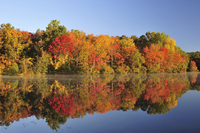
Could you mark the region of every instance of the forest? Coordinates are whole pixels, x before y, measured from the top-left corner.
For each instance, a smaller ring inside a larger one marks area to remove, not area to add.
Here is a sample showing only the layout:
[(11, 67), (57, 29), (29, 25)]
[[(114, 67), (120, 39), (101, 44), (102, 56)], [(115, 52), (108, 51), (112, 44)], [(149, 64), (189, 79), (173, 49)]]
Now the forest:
[(146, 34), (139, 37), (135, 36), (128, 37), (124, 35), (115, 37), (107, 35), (99, 35), (87, 34), (82, 31), (76, 30), (67, 31), (66, 26), (60, 25), (60, 21), (52, 20), (47, 26), (45, 31), (38, 29), (34, 34), (27, 31), (20, 31), (20, 29), (16, 29), (10, 24), (1, 24), (0, 31), (0, 75), (30, 75), (53, 74), (111, 74), (116, 73), (120, 74), (135, 73), (177, 73), (189, 71), (197, 71), (200, 67), (200, 57), (198, 52), (194, 53), (187, 53), (177, 46), (176, 45), (176, 41), (164, 32), (157, 32), (157, 33), (148, 31)]

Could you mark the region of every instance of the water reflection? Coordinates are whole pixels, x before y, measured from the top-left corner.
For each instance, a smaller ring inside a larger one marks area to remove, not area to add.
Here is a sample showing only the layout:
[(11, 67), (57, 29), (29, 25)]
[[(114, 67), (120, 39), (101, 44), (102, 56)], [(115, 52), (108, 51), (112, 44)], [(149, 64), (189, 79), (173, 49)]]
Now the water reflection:
[(1, 126), (9, 126), (15, 121), (17, 121), (21, 118), (26, 118), (34, 115), (38, 119), (45, 119), (49, 126), (54, 130), (59, 129), (61, 124), (66, 123), (67, 119), (82, 118), (87, 114), (93, 114), (96, 112), (105, 113), (111, 110), (121, 110), (125, 111), (129, 110), (136, 111), (140, 109), (147, 112), (149, 114), (167, 114), (171, 109), (177, 107), (177, 101), (187, 90), (200, 90), (200, 84), (199, 86), (200, 77), (199, 73), (186, 73), (184, 74), (168, 74), (146, 75), (104, 75), (82, 76), (41, 76), (19, 77), (9, 77), (4, 76), (0, 78), (0, 122)]

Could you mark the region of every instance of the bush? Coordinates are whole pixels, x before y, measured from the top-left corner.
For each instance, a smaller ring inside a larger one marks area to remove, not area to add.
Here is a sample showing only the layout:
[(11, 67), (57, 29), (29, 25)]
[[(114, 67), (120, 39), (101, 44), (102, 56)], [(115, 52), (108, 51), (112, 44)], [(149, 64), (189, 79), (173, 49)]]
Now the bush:
[(48, 67), (50, 64), (49, 55), (48, 54), (43, 52), (41, 57), (37, 57), (36, 59), (36, 62), (33, 69), (35, 74), (46, 74), (48, 71)]
[(122, 74), (126, 74), (129, 73), (131, 69), (130, 68), (129, 66), (121, 65), (123, 66), (118, 66), (116, 70), (115, 69), (116, 73)]
[(6, 71), (5, 74), (8, 75), (17, 75), (19, 71), (19, 68), (17, 63), (13, 63)]
[(142, 66), (141, 65), (140, 73), (146, 73), (147, 69), (146, 67)]
[(105, 74), (113, 74), (114, 72), (113, 68), (112, 68), (109, 66), (105, 66), (101, 69), (100, 73)]
[(195, 61), (191, 61), (189, 66), (189, 70), (190, 72), (197, 71), (198, 71), (196, 64), (196, 62)]
[(3, 71), (5, 67), (5, 65), (3, 63), (0, 63), (0, 73), (1, 75)]

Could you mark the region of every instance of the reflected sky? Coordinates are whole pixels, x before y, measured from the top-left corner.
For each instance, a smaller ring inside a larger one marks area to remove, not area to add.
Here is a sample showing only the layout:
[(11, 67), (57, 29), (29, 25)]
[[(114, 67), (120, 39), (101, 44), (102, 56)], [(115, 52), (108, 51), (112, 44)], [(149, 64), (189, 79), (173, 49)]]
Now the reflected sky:
[[(54, 132), (89, 133), (132, 132), (198, 132), (200, 129), (199, 125), (200, 119), (199, 111), (200, 109), (200, 84), (200, 73), (186, 73), (184, 74), (167, 74), (145, 75), (112, 75), (74, 76), (38, 76), (18, 77), (2, 76), (0, 81), (2, 90), (0, 94), (1, 108), (0, 116), (1, 120), (0, 132), (10, 133), (41, 132)], [(66, 97), (72, 100), (73, 105), (69, 103), (58, 111), (56, 111), (53, 105), (49, 101), (59, 96)], [(62, 112), (65, 108), (69, 112), (65, 113)], [(10, 125), (5, 126), (8, 121)], [(27, 110), (24, 112), (21, 110)]]

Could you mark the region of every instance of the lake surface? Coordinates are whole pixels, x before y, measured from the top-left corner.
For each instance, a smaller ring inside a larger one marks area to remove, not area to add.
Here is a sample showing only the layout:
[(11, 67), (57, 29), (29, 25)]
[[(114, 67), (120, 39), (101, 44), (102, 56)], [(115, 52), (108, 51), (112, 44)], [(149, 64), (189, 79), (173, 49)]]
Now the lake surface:
[(86, 75), (77, 76), (71, 75), (66, 76), (62, 75), (48, 76), (0, 76), (0, 132), (9, 133), (52, 133), (57, 132), (62, 133), (122, 133), (159, 132), (163, 133), (182, 132), (200, 132), (200, 124), (200, 73), (183, 73), (181, 74), (159, 74), (137, 75), (94, 75), (90, 76)]

